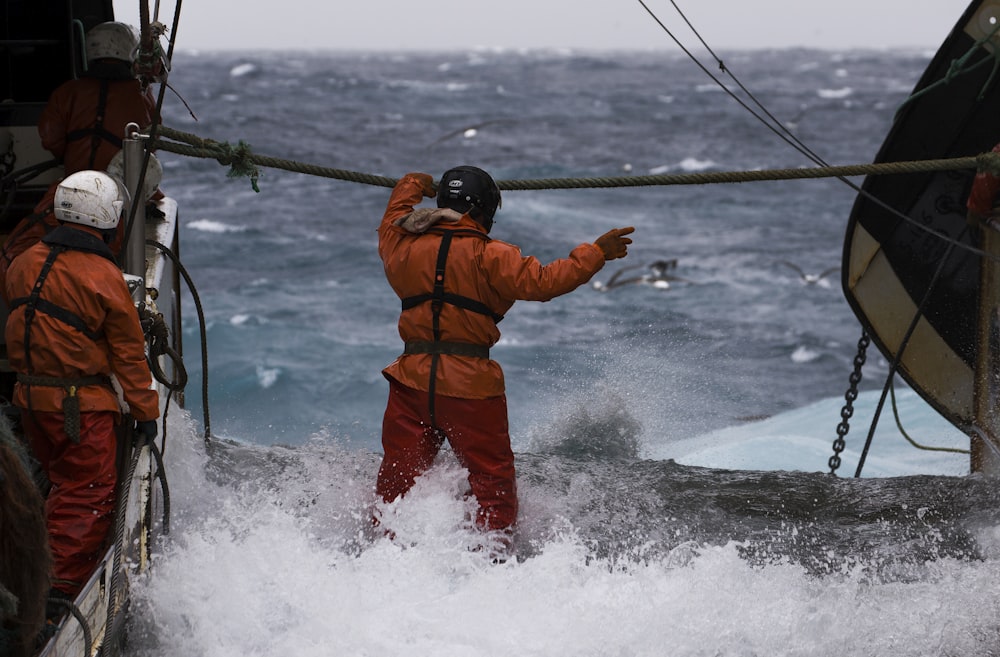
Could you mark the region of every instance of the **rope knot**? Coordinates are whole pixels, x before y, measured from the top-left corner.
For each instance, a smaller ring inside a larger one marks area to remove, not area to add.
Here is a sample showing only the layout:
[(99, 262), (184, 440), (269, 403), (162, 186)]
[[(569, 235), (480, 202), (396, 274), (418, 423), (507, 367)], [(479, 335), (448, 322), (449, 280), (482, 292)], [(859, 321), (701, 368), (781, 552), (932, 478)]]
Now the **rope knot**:
[(982, 173), (985, 173), (1000, 177), (1000, 152), (994, 151), (979, 154), (976, 158), (977, 170)]
[(215, 158), (220, 164), (230, 166), (230, 170), (227, 174), (228, 178), (248, 177), (255, 192), (259, 193), (258, 180), (260, 176), (259, 170), (254, 162), (254, 156), (249, 145), (241, 139), (235, 148), (227, 143), (217, 145), (221, 153)]

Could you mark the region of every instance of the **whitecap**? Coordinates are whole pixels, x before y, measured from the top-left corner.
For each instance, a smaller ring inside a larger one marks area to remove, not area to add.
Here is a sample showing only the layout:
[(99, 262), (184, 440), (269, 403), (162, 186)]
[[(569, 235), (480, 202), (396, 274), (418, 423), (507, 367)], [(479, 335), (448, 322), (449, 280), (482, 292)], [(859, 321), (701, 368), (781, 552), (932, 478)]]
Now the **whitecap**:
[(206, 232), (219, 234), (233, 232), (244, 232), (247, 227), (233, 225), (212, 220), (202, 219), (187, 223), (187, 227), (196, 230)]
[(845, 87), (837, 89), (818, 89), (817, 94), (820, 98), (829, 99), (838, 99), (845, 98), (853, 94), (853, 89), (849, 87)]
[(262, 388), (267, 389), (275, 384), (282, 370), (276, 368), (268, 368), (258, 364), (256, 371), (258, 382)]
[(246, 313), (237, 313), (230, 317), (229, 322), (232, 326), (258, 326), (269, 323), (268, 322), (267, 318)]
[(706, 170), (716, 165), (712, 160), (699, 160), (691, 157), (683, 159), (679, 165), (680, 170), (689, 172)]
[(821, 354), (817, 351), (808, 348), (804, 346), (798, 346), (791, 356), (791, 361), (798, 363), (804, 363), (811, 362), (819, 358)]
[(229, 75), (235, 78), (240, 78), (251, 73), (257, 73), (257, 65), (249, 62), (244, 62), (229, 69)]
[(258, 68), (254, 63), (244, 63), (234, 66), (230, 71), (230, 75), (233, 77), (240, 77), (257, 72)]
[(668, 173), (672, 171), (678, 170), (686, 172), (694, 172), (707, 170), (715, 166), (715, 162), (711, 160), (701, 160), (692, 157), (688, 157), (675, 165), (662, 165), (649, 169), (649, 173), (653, 175), (658, 175)]

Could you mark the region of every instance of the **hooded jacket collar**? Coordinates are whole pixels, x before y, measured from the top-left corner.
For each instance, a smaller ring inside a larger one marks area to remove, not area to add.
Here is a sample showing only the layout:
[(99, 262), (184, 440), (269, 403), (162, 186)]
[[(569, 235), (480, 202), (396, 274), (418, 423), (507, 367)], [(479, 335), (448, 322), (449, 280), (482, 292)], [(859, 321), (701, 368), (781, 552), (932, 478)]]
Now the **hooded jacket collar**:
[(51, 246), (62, 246), (66, 248), (96, 254), (115, 263), (115, 257), (109, 248), (102, 239), (85, 228), (78, 228), (64, 224), (59, 226), (42, 238), (43, 242)]

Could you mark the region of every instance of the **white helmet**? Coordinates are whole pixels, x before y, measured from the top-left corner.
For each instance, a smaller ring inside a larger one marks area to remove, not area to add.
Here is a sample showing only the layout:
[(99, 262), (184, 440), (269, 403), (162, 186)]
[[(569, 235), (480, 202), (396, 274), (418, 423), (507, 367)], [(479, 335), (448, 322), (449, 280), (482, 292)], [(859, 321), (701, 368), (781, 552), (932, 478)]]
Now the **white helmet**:
[(128, 200), (128, 195), (125, 189), (116, 179), (104, 172), (85, 170), (70, 175), (57, 186), (54, 199), (54, 213), (57, 219), (61, 221), (89, 226), (104, 230), (116, 228)]
[(139, 34), (135, 28), (127, 24), (119, 22), (105, 22), (95, 26), (87, 33), (85, 46), (88, 61), (106, 58), (116, 59), (129, 63), (133, 62), (139, 43)]
[[(142, 198), (148, 202), (157, 190), (159, 185), (162, 180), (163, 171), (162, 166), (154, 154), (150, 153), (149, 156), (143, 186), (143, 191)], [(111, 160), (107, 168), (107, 172), (123, 184), (125, 183), (124, 160), (123, 151), (119, 150)]]

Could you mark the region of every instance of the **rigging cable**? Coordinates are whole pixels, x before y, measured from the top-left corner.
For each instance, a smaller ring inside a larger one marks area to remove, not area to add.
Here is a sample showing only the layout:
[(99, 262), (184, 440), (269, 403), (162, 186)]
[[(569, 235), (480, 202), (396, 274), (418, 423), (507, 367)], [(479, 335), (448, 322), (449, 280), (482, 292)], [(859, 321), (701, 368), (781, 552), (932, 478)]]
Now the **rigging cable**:
[[(145, 54), (157, 59), (162, 68), (156, 72), (156, 64), (151, 65), (151, 70), (157, 73), (160, 86), (152, 125), (147, 136), (147, 146), (137, 185), (138, 190), (142, 190), (150, 155), (157, 142), (157, 133), (161, 124), (161, 113), (166, 89), (168, 88), (167, 79), (171, 66), (179, 22), (182, 0), (177, 0), (175, 8), (165, 61), (158, 59), (162, 53), (159, 48), (160, 24), (154, 28), (149, 19), (148, 7), (145, 2), (140, 2), (140, 21), (141, 33), (151, 51)], [(196, 288), (186, 270), (172, 251), (164, 245), (154, 240), (146, 240), (146, 244), (158, 249), (172, 260), (187, 283), (194, 299), (199, 318), (202, 343), (202, 391), (205, 429), (204, 439), (207, 444), (211, 438), (210, 417), (207, 389), (208, 385), (208, 373), (204, 314)], [(175, 385), (167, 385), (170, 393), (183, 388), (187, 380), (180, 354), (173, 350), (166, 341), (165, 336), (161, 336), (158, 342), (160, 351), (170, 356), (178, 367), (183, 381)], [(123, 242), (127, 243), (140, 202), (145, 202), (141, 194), (136, 194), (133, 200)], [(157, 3), (156, 13), (153, 18), (158, 18), (159, 7)], [(165, 377), (157, 377), (162, 382), (166, 384)], [(164, 432), (166, 427), (166, 421), (164, 417)]]
[[(893, 385), (894, 376), (906, 345), (915, 329), (946, 262), (955, 246), (982, 257), (993, 258), (997, 257), (949, 236), (935, 231), (885, 203), (854, 183), (841, 176), (836, 177), (870, 201), (913, 226), (949, 244), (925, 293), (924, 297), (893, 359), (854, 477), (860, 477), (887, 393)], [(640, 4), (692, 61), (732, 98), (783, 140), (818, 165), (828, 166), (826, 162), (810, 149), (780, 122), (732, 72), (708, 45), (687, 18), (674, 0), (669, 1), (705, 48), (717, 62), (721, 71), (729, 75), (734, 82), (775, 125), (765, 120), (745, 103), (703, 65), (677, 38), (652, 11), (643, 0), (637, 0)], [(984, 62), (994, 59), (994, 74), (999, 60), (995, 55), (986, 54), (980, 61), (964, 69), (966, 63), (980, 47), (1000, 29), (999, 23), (990, 33), (976, 42), (959, 63), (957, 75), (977, 68)], [(849, 411), (837, 429), (838, 436), (834, 443), (834, 455), (830, 458), (831, 475), (840, 463), (839, 452), (845, 445), (844, 438), (848, 428), (847, 420), (854, 409), (844, 408)], [(934, 86), (952, 79), (950, 74), (945, 80), (936, 82)], [(906, 102), (912, 101), (920, 93), (911, 95)], [(904, 435), (912, 444), (916, 445), (903, 430)], [(893, 394), (893, 409), (896, 413), (895, 398)], [(852, 376), (852, 391), (856, 384)], [(897, 426), (902, 430), (897, 414)], [(848, 405), (852, 401), (848, 391)], [(927, 87), (919, 93), (927, 92)]]
[[(637, 0), (640, 4), (683, 52), (699, 68), (728, 95), (777, 136), (816, 164), (825, 167), (830, 167), (823, 159), (809, 148), (799, 139), (758, 100), (754, 94), (743, 84), (705, 42), (688, 20), (674, 0), (669, 0), (678, 13), (689, 26), (702, 44), (717, 62), (721, 71), (727, 74), (737, 86), (763, 113), (771, 122), (766, 120), (739, 97), (690, 52), (656, 15), (643, 0)], [(873, 203), (916, 228), (952, 245), (984, 257), (996, 258), (968, 244), (961, 243), (947, 235), (938, 232), (892, 207), (841, 175), (833, 176)], [(976, 43), (967, 58), (990, 37), (988, 36)], [(988, 53), (985, 58), (992, 57)]]

